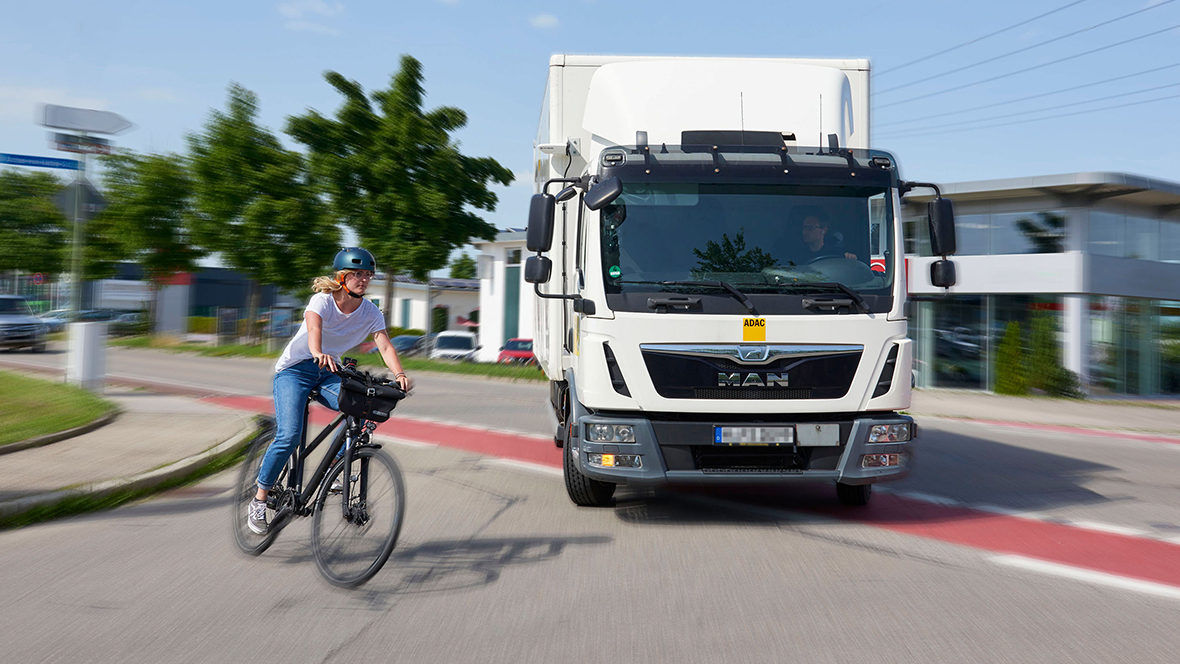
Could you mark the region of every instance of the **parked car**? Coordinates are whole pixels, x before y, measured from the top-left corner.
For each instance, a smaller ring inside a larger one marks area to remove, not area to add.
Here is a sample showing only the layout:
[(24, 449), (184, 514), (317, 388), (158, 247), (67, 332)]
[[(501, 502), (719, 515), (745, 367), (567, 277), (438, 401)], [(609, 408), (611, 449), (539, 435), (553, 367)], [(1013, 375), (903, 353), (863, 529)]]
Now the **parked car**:
[(474, 353), (480, 348), (476, 343), (476, 337), (473, 333), (453, 331), (445, 331), (437, 334), (434, 339), (429, 354), (429, 359), (444, 359), (470, 361), (474, 359)]
[(533, 340), (529, 339), (513, 338), (508, 340), (500, 349), (499, 355), (497, 359), (498, 363), (510, 364), (514, 363), (525, 364), (536, 364), (536, 359), (533, 353)]
[(109, 329), (110, 334), (115, 335), (128, 335), (143, 334), (147, 333), (147, 320), (145, 314), (141, 312), (125, 312), (111, 319)]
[(16, 349), (27, 348), (35, 352), (41, 352), (45, 350), (48, 326), (35, 316), (24, 297), (11, 295), (0, 295), (0, 348)]
[[(399, 335), (392, 338), (391, 342), (395, 350), (399, 356), (403, 356), (412, 354), (410, 351), (422, 337), (421, 335)], [(379, 353), (376, 344), (374, 341), (367, 341), (358, 346), (358, 351), (362, 353), (369, 354)]]
[(72, 312), (68, 309), (59, 309), (47, 312), (39, 317), (42, 323), (46, 325), (50, 333), (63, 331), (65, 326), (72, 318)]

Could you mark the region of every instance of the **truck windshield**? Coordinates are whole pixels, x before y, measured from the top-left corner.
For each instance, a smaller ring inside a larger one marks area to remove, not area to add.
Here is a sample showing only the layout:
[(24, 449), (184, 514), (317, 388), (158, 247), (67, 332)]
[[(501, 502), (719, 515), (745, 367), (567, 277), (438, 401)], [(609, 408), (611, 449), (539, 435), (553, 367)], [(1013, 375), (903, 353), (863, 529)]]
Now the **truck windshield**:
[(748, 184), (624, 183), (623, 195), (601, 210), (602, 255), (606, 293), (649, 292), (653, 290), (682, 291), (680, 286), (664, 282), (722, 280), (748, 294), (807, 292), (810, 284), (840, 284), (858, 293), (889, 295), (895, 271), (893, 245), (893, 213), (889, 188), (874, 186)]

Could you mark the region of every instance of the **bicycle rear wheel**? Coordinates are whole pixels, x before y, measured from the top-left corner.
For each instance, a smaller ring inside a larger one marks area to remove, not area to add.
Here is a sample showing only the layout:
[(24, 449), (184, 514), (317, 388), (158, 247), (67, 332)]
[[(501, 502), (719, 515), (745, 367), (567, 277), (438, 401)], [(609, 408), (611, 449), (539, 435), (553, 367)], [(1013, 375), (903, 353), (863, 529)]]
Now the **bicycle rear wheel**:
[(262, 535), (257, 534), (250, 530), (246, 522), (246, 507), (255, 496), (258, 489), (257, 480), (262, 459), (274, 437), (274, 425), (266, 427), (248, 447), (240, 471), (233, 502), (232, 524), (236, 543), (244, 553), (254, 556), (260, 555), (272, 544), (277, 536), (278, 531), (273, 529)]
[[(329, 472), (321, 485), (313, 513), (312, 534), (313, 553), (320, 572), (333, 585), (349, 588), (363, 584), (378, 572), (390, 556), (399, 534), (404, 511), (404, 484), (400, 470), (392, 457), (381, 449), (363, 447), (354, 451), (349, 473), (350, 479), (348, 496), (341, 490), (332, 491), (333, 484), (344, 481), (344, 459), (338, 461)], [(345, 503), (350, 507), (350, 516), (346, 520), (343, 510)]]

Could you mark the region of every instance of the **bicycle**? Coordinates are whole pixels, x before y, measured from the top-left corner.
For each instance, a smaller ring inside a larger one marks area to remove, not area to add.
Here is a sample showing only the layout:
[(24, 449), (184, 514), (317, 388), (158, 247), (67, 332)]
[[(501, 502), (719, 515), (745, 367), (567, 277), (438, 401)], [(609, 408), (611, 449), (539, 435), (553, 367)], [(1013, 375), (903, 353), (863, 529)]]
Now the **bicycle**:
[[(371, 439), (378, 422), (386, 420), (396, 401), (407, 396), (394, 382), (356, 370), (354, 360), (346, 357), (337, 375), (342, 376), (341, 407), (345, 409), (344, 382), (351, 378), (366, 385), (371, 398), (375, 392), (393, 397), (377, 414), (367, 413), (374, 420), (341, 412), (308, 444), (308, 418), (311, 402), (320, 395), (313, 390), (304, 408), (302, 438), (267, 498), (267, 507), (274, 512), (267, 532), (260, 536), (249, 529), (242, 518), (247, 505), (257, 491), (256, 482), (261, 461), (274, 436), (274, 421), (268, 417), (259, 436), (248, 446), (233, 505), (234, 540), (243, 552), (256, 557), (270, 547), (281, 530), (296, 517), (312, 516), (312, 550), (319, 570), (329, 583), (344, 588), (357, 587), (372, 578), (389, 558), (397, 541), (404, 512), (404, 481), (395, 459)], [(304, 465), (309, 456), (336, 428), (340, 427), (311, 478), (304, 486)], [(343, 447), (343, 458), (336, 458)]]

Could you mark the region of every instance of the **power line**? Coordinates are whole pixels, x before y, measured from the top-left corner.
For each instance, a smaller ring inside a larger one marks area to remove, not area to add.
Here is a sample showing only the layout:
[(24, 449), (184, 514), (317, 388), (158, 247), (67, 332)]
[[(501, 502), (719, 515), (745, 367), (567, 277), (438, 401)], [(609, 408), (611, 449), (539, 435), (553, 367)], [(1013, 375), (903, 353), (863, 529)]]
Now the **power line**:
[(1166, 28), (1094, 49), (1041, 64), (965, 84), (944, 90), (876, 106), (879, 109), (911, 102), (956, 91), (1031, 71), (1113, 48), (1180, 28), (1180, 23)]
[(1098, 81), (1062, 89), (974, 107), (967, 109), (960, 109), (953, 111), (891, 122), (877, 123), (878, 127), (888, 127), (896, 125), (913, 123), (947, 116), (973, 112), (996, 107), (1064, 93), (1148, 74), (1180, 66), (1180, 62), (1168, 65)]
[(1012, 25), (980, 37), (968, 41), (930, 55), (925, 56), (885, 70), (875, 73), (874, 76), (880, 76), (909, 66), (950, 52), (1000, 34), (1015, 28), (1022, 26), (1086, 1), (1087, 0), (1077, 0), (1040, 15)]
[(876, 94), (884, 94), (909, 87), (921, 83), (976, 67), (1053, 43), (1130, 17), (1169, 4), (1176, 0), (1164, 0), (1158, 3), (1076, 31), (990, 58), (903, 84), (880, 91)]
[(913, 132), (921, 133), (931, 129), (937, 129), (967, 125), (1018, 116), (1044, 112), (1119, 98), (1180, 86), (1180, 82), (1156, 86), (1131, 92), (1123, 93), (1087, 100), (1023, 111), (987, 117), (974, 120), (933, 125), (920, 128), (903, 129), (895, 131), (903, 134)]
[(919, 131), (902, 135), (894, 135), (893, 138), (905, 138), (922, 135), (931, 135), (951, 133), (1001, 127), (1085, 114), (1134, 106), (1161, 101), (1180, 98), (1180, 94), (1176, 94), (1157, 98), (1087, 110), (1016, 121), (956, 129), (950, 129), (928, 133)]

